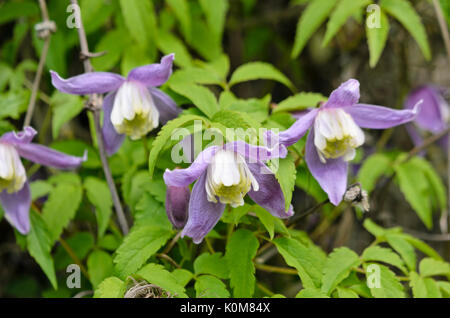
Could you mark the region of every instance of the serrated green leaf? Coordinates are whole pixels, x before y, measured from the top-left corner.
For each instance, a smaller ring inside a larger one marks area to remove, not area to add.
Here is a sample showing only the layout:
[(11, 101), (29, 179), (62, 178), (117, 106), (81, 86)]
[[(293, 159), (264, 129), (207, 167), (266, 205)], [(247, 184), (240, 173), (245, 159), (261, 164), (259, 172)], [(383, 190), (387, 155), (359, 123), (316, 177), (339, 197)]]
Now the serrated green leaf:
[(35, 213), (34, 211), (30, 211), (30, 231), (26, 237), (27, 243), (27, 248), (30, 254), (36, 261), (42, 269), (48, 278), (52, 285), (54, 289), (57, 289), (57, 283), (53, 259), (50, 253), (53, 244), (53, 240), (51, 240), (47, 227), (44, 221), (39, 214)]
[(433, 276), (450, 275), (450, 264), (443, 261), (437, 260), (430, 258), (424, 258), (419, 264), (419, 271), (421, 276)]
[(181, 298), (187, 298), (184, 287), (179, 284), (177, 280), (172, 273), (168, 272), (162, 265), (156, 264), (149, 264), (140, 269), (137, 274), (143, 278), (148, 282), (157, 286), (170, 293), (172, 297)]
[(410, 270), (415, 270), (416, 264), (416, 255), (413, 246), (408, 242), (400, 235), (396, 234), (389, 234), (385, 236), (388, 243), (396, 252), (400, 254), (403, 259)]
[[(120, 29), (111, 30), (105, 34), (95, 48), (95, 52), (102, 52), (106, 51), (107, 54), (92, 59), (92, 65), (96, 71), (108, 71), (115, 67), (119, 62), (124, 51), (126, 47), (125, 43), (129, 42), (128, 34), (125, 29), (120, 28)], [(122, 40), (121, 44), (117, 43)], [(86, 23), (83, 19), (84, 25)]]
[(296, 296), (296, 298), (330, 298), (330, 297), (323, 293), (320, 289), (314, 288), (304, 288), (306, 289), (302, 289)]
[(336, 4), (337, 0), (312, 0), (309, 4), (306, 9), (301, 16), (298, 22), (297, 27), (295, 38), (294, 46), (291, 54), (292, 58), (296, 58), (302, 51), (313, 34), (327, 18)]
[(33, 201), (48, 194), (54, 188), (47, 182), (42, 180), (38, 180), (30, 183), (31, 196), (32, 200)]
[(323, 102), (327, 100), (327, 98), (321, 94), (317, 93), (302, 92), (298, 94), (291, 96), (284, 100), (280, 102), (277, 106), (273, 111), (273, 113), (282, 112), (287, 112), (305, 110), (309, 108), (316, 108), (319, 102)]
[(112, 200), (108, 185), (105, 181), (93, 177), (89, 177), (85, 180), (84, 185), (88, 199), (94, 205), (96, 209), (97, 229), (98, 237), (102, 237), (106, 231), (112, 212), (113, 203)]
[(321, 289), (324, 294), (330, 295), (337, 285), (349, 275), (353, 267), (357, 267), (361, 262), (357, 254), (351, 250), (345, 247), (341, 247), (334, 250), (329, 256), (324, 266), (323, 270), (322, 285)]
[(201, 111), (210, 118), (219, 110), (219, 106), (216, 98), (214, 94), (207, 88), (193, 83), (178, 81), (170, 81), (168, 84), (171, 89), (177, 93), (187, 98)]
[(414, 298), (441, 298), (442, 296), (440, 292), (439, 287), (433, 279), (429, 278), (425, 278), (420, 276), (415, 272), (410, 272), (410, 286), (411, 286)]
[(407, 272), (404, 266), (404, 263), (400, 257), (390, 249), (388, 248), (377, 246), (372, 246), (365, 249), (361, 257), (363, 261), (377, 261), (386, 263), (395, 266), (401, 270), (405, 273)]
[(404, 26), (417, 42), (426, 60), (431, 60), (431, 52), (426, 32), (419, 15), (418, 15), (409, 1), (405, 0), (381, 0), (379, 4), (383, 10), (390, 14), (399, 21)]
[(261, 222), (269, 233), (270, 239), (273, 239), (275, 231), (275, 217), (262, 207), (256, 205), (252, 207), (254, 212), (255, 213)]
[(249, 62), (251, 63), (244, 64), (238, 67), (233, 73), (230, 80), (229, 85), (232, 86), (238, 83), (254, 80), (263, 79), (278, 81), (294, 91), (296, 90), (295, 87), (289, 79), (282, 73), (271, 64), (263, 62)]
[(308, 247), (302, 244), (298, 241), (291, 238), (280, 238), (273, 241), (279, 252), (283, 257), (288, 265), (296, 268), (298, 272), (303, 285), (306, 288), (319, 288), (322, 280), (322, 273), (325, 260), (322, 254), (313, 248)]
[(59, 133), (62, 126), (76, 116), (83, 110), (84, 106), (83, 100), (78, 96), (65, 94), (55, 91), (51, 98), (50, 102), (50, 106), (52, 107), (53, 116), (52, 125), (52, 130), (53, 138), (58, 138)]
[[(369, 283), (368, 286), (372, 294), (376, 298), (405, 298), (404, 288), (398, 279), (394, 272), (393, 272), (387, 267), (383, 265), (375, 264), (364, 264), (364, 268), (368, 282), (373, 282), (371, 275), (376, 275), (375, 280), (379, 282), (379, 285), (375, 284), (372, 287)], [(375, 266), (376, 271), (368, 271), (368, 266)]]
[(288, 211), (291, 204), (292, 199), (292, 195), (294, 190), (296, 179), (296, 170), (295, 161), (292, 155), (288, 154), (287, 158), (279, 159), (279, 166), (275, 174), (278, 181), (281, 187), (285, 200), (285, 210)]
[(370, 55), (370, 67), (375, 67), (379, 60), (385, 47), (387, 41), (388, 35), (390, 28), (389, 20), (384, 12), (380, 10), (380, 27), (369, 27), (366, 22), (366, 29), (367, 41), (369, 49)]
[(233, 289), (233, 295), (237, 298), (247, 298), (253, 296), (255, 284), (255, 267), (252, 260), (256, 255), (257, 250), (259, 246), (259, 242), (249, 230), (241, 229), (233, 233), (226, 247), (225, 257), (230, 273), (230, 285)]
[(177, 128), (179, 128), (193, 121), (198, 120), (205, 124), (205, 119), (202, 117), (194, 115), (185, 115), (177, 118), (173, 120), (168, 122), (160, 131), (154, 141), (152, 147), (149, 157), (149, 169), (150, 177), (152, 177), (157, 159), (160, 153), (166, 145), (172, 136), (173, 131)]
[(124, 277), (135, 272), (153, 255), (165, 244), (172, 234), (171, 232), (165, 229), (151, 225), (139, 225), (134, 227), (124, 240), (120, 247), (117, 249), (114, 261), (118, 273), (120, 277)]
[(385, 154), (380, 153), (372, 155), (365, 160), (360, 170), (359, 170), (357, 179), (361, 184), (363, 189), (370, 193), (375, 187), (377, 180), (382, 176), (388, 173), (391, 169), (391, 159)]
[(176, 268), (172, 273), (172, 274), (176, 279), (179, 284), (184, 287), (185, 286), (189, 283), (189, 282), (194, 276), (194, 274), (189, 271), (185, 269), (180, 269)]
[(195, 284), (196, 296), (198, 298), (229, 298), (230, 294), (225, 285), (221, 280), (216, 277), (208, 275), (203, 275), (198, 277)]
[(442, 294), (443, 294), (444, 298), (450, 298), (450, 282), (440, 281), (438, 281), (436, 282), (440, 289)]
[(340, 0), (336, 7), (333, 11), (327, 24), (327, 29), (321, 46), (326, 46), (339, 30), (351, 16), (361, 11), (361, 9), (368, 5), (372, 1), (368, 0)]
[(359, 298), (358, 294), (354, 291), (348, 288), (340, 287), (339, 286), (336, 288), (339, 298)]
[(96, 289), (94, 294), (94, 298), (123, 298), (124, 295), (126, 290), (126, 285), (123, 281), (116, 277), (110, 277), (108, 278), (107, 278), (99, 284), (97, 289)]
[(202, 253), (194, 262), (194, 270), (196, 275), (203, 274), (209, 274), (219, 277), (217, 278), (227, 279), (229, 276), (229, 272), (226, 261), (223, 258), (221, 253), (216, 253), (212, 254), (206, 253)]
[(90, 281), (95, 289), (97, 288), (100, 283), (113, 274), (114, 268), (113, 261), (111, 255), (103, 251), (99, 250), (94, 250), (89, 256), (87, 260), (87, 265), (89, 277)]

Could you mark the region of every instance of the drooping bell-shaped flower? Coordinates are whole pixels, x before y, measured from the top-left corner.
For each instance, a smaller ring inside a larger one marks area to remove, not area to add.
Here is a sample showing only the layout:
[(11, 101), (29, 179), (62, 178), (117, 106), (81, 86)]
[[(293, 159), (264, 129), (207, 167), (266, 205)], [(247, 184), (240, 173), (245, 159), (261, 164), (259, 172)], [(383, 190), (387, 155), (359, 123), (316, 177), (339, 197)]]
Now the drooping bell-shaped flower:
[(273, 215), (280, 218), (286, 218), (293, 215), (293, 209), (285, 210), (285, 200), (281, 187), (274, 174), (263, 162), (275, 158), (279, 157), (278, 146), (274, 149), (251, 145), (241, 141), (237, 141), (221, 146), (212, 146), (207, 148), (199, 154), (191, 166), (185, 169), (166, 170), (164, 174), (164, 180), (170, 192), (170, 187), (186, 187), (195, 181), (189, 202), (188, 220), (182, 231), (182, 236), (190, 236), (196, 244), (200, 243), (217, 223), (223, 214), (226, 204), (236, 207), (244, 204), (244, 198), (247, 194), (253, 201), (267, 210)]
[(288, 129), (279, 133), (279, 142), (286, 147), (294, 144), (309, 131), (306, 146), (306, 162), (312, 174), (329, 197), (331, 203), (337, 205), (341, 202), (347, 187), (348, 162), (355, 157), (355, 149), (364, 143), (364, 135), (361, 128), (385, 129), (412, 121), (416, 116), (420, 102), (416, 103), (414, 109), (402, 110), (396, 110), (385, 107), (358, 103), (360, 97), (358, 80), (350, 79), (344, 83), (330, 95), (328, 101), (319, 107), (302, 113), (297, 116), (297, 121)]
[(130, 71), (126, 78), (114, 73), (102, 72), (87, 73), (64, 80), (55, 72), (51, 71), (53, 85), (59, 90), (65, 93), (80, 95), (109, 93), (104, 97), (103, 108), (104, 112), (103, 135), (106, 150), (109, 155), (114, 154), (120, 147), (126, 134), (133, 140), (139, 139), (157, 127), (159, 123), (163, 124), (177, 116), (182, 111), (170, 97), (156, 87), (164, 84), (172, 74), (172, 66), (174, 58), (173, 54), (162, 57), (160, 64), (152, 64), (136, 68)]
[(60, 169), (72, 169), (77, 167), (87, 159), (86, 153), (84, 157), (78, 157), (70, 156), (40, 145), (31, 143), (37, 132), (31, 127), (26, 127), (22, 133), (9, 132), (0, 137), (0, 203), (5, 212), (5, 217), (20, 233), (24, 234), (28, 233), (30, 228), (29, 215), (29, 211), (31, 203), (31, 194), (24, 167), (20, 159), (22, 157), (39, 164)]
[[(412, 109), (416, 103), (422, 100), (424, 101), (416, 119), (412, 122), (407, 124), (407, 130), (416, 146), (422, 144), (424, 135), (427, 132), (434, 134), (438, 134), (448, 128), (450, 117), (450, 107), (444, 97), (444, 89), (431, 85), (423, 85), (413, 90), (407, 97), (404, 106), (407, 109)], [(438, 142), (444, 150), (448, 148), (448, 135), (439, 140)]]

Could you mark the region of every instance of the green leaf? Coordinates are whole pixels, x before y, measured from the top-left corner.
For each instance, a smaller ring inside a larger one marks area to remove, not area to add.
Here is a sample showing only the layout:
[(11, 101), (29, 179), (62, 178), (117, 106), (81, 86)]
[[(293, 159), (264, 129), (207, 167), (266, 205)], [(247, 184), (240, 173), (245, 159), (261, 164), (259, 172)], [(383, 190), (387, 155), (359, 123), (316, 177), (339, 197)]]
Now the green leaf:
[(142, 46), (146, 48), (154, 49), (155, 38), (157, 40), (157, 33), (156, 18), (153, 6), (152, 1), (131, 0), (120, 0), (121, 14), (122, 12), (125, 22), (125, 24), (129, 31), (131, 36)]
[(39, 9), (38, 5), (34, 2), (30, 1), (14, 2), (16, 1), (11, 1), (2, 3), (0, 13), (0, 25), (8, 22), (13, 21), (19, 18), (24, 18), (29, 16), (38, 15), (39, 13)]
[(291, 204), (292, 199), (292, 195), (294, 190), (296, 178), (296, 170), (295, 161), (292, 155), (288, 153), (287, 158), (279, 159), (279, 166), (276, 172), (276, 177), (281, 187), (285, 200), (285, 210), (288, 211)]
[(340, 287), (339, 286), (336, 288), (339, 298), (359, 298), (358, 294), (354, 291), (348, 288)]
[(349, 249), (345, 247), (341, 247), (334, 250), (329, 256), (324, 266), (323, 272), (322, 285), (321, 289), (324, 294), (330, 295), (337, 285), (349, 275), (353, 267), (358, 267), (361, 261), (356, 253)]
[(417, 169), (417, 165), (412, 161), (407, 161), (407, 162), (400, 164), (395, 167), (396, 175), (396, 179), (398, 182), (400, 189), (411, 206), (428, 229), (431, 229), (433, 221), (432, 220), (432, 214), (431, 203), (429, 197), (429, 188), (428, 181), (423, 173), (420, 169)]
[(377, 180), (382, 176), (388, 173), (391, 169), (391, 159), (387, 155), (380, 153), (369, 156), (364, 162), (360, 170), (359, 170), (357, 179), (361, 184), (363, 189), (370, 193), (375, 188)]
[(419, 265), (419, 271), (421, 276), (439, 276), (450, 275), (450, 264), (443, 261), (437, 260), (430, 258), (423, 258)]
[(284, 238), (275, 239), (273, 242), (288, 265), (296, 268), (299, 274), (302, 284), (306, 288), (319, 288), (322, 280), (322, 275), (325, 259), (323, 255), (314, 248), (308, 247), (298, 241), (291, 238)]
[(240, 229), (233, 233), (226, 247), (225, 257), (230, 273), (230, 285), (233, 289), (233, 295), (237, 298), (247, 298), (253, 296), (255, 284), (255, 267), (252, 260), (256, 255), (257, 250), (259, 246), (259, 242), (250, 231), (244, 229)]
[(410, 235), (406, 234), (401, 234), (401, 237), (415, 248), (417, 249), (426, 255), (434, 259), (438, 260), (442, 260), (442, 258), (432, 247), (420, 240)]
[(201, 111), (210, 118), (219, 110), (219, 106), (216, 98), (214, 94), (208, 88), (195, 84), (186, 82), (176, 81), (170, 81), (168, 84), (171, 89), (177, 93), (187, 98)]
[(58, 138), (59, 133), (62, 126), (73, 118), (77, 116), (84, 108), (84, 104), (82, 98), (78, 96), (65, 94), (55, 91), (50, 100), (51, 105), (53, 114), (52, 126), (52, 130), (53, 138)]
[[(387, 41), (388, 35), (390, 28), (389, 20), (384, 12), (380, 10), (380, 27), (369, 27), (366, 22), (366, 29), (367, 41), (369, 49), (370, 55), (370, 67), (375, 67), (379, 60), (385, 47)], [(369, 17), (366, 18), (369, 19)]]
[(296, 296), (296, 298), (330, 298), (329, 296), (323, 293), (320, 289), (314, 288), (304, 288), (306, 289), (302, 289)]
[(95, 290), (101, 282), (105, 279), (113, 274), (114, 268), (112, 257), (107, 253), (103, 251), (99, 250), (94, 250), (89, 256), (87, 260), (87, 266), (88, 270), (89, 278)]
[(327, 18), (334, 7), (337, 1), (335, 0), (312, 0), (309, 4), (304, 12), (301, 16), (298, 22), (297, 27), (295, 38), (294, 46), (291, 54), (292, 58), (296, 58), (302, 51), (310, 38), (313, 34)]
[(263, 79), (272, 80), (277, 81), (283, 84), (293, 91), (296, 91), (295, 87), (289, 79), (282, 73), (272, 65), (268, 63), (262, 62), (249, 62), (251, 63), (244, 64), (238, 67), (233, 73), (230, 80), (229, 85), (230, 87), (238, 83), (254, 80)]
[(154, 62), (153, 57), (148, 54), (146, 49), (138, 45), (133, 41), (123, 52), (123, 54), (120, 66), (122, 74), (126, 74), (134, 68)]
[(405, 273), (407, 272), (404, 266), (404, 262), (399, 256), (398, 254), (394, 253), (391, 249), (378, 246), (372, 246), (365, 249), (361, 257), (363, 261), (377, 261), (386, 263), (395, 266), (401, 270)]
[(433, 279), (429, 278), (425, 278), (420, 276), (415, 272), (410, 272), (410, 285), (412, 289), (414, 298), (441, 298), (442, 296), (440, 292), (439, 287)]
[(189, 4), (188, 0), (167, 0), (166, 2), (170, 7), (173, 11), (173, 13), (179, 22), (180, 24), (181, 30), (185, 39), (189, 42), (191, 34), (191, 18)]
[(439, 282), (436, 282), (440, 289), (442, 293), (445, 298), (450, 298), (450, 282), (441, 281), (437, 281)]
[(53, 244), (53, 240), (50, 239), (49, 233), (45, 223), (41, 216), (34, 211), (30, 211), (30, 231), (26, 237), (27, 241), (27, 247), (30, 254), (36, 261), (42, 269), (48, 278), (52, 285), (54, 289), (57, 289), (57, 283), (53, 259), (50, 253)]
[(253, 210), (261, 222), (269, 233), (270, 237), (270, 239), (273, 239), (275, 231), (275, 217), (262, 207), (255, 205), (254, 207), (253, 205)]
[(195, 284), (196, 296), (198, 298), (229, 298), (231, 293), (226, 289), (226, 285), (219, 279), (213, 276), (207, 275), (203, 275), (198, 277)]
[(97, 289), (96, 289), (94, 294), (94, 298), (123, 298), (124, 295), (126, 290), (126, 285), (123, 281), (116, 277), (109, 277), (99, 284)]
[(404, 26), (417, 42), (426, 60), (431, 60), (431, 52), (426, 32), (419, 15), (418, 15), (409, 1), (405, 0), (381, 0), (379, 4), (380, 4), (381, 8), (388, 13), (401, 22), (402, 25)]
[(157, 159), (160, 153), (167, 144), (172, 136), (174, 130), (188, 124), (189, 123), (198, 120), (205, 124), (205, 119), (202, 117), (194, 115), (185, 115), (177, 118), (173, 120), (168, 122), (160, 131), (154, 141), (152, 147), (149, 157), (149, 169), (150, 177), (152, 177)]
[[(119, 29), (111, 30), (104, 35), (96, 46), (95, 48), (95, 52), (102, 52), (106, 51), (108, 53), (91, 60), (93, 66), (96, 71), (108, 71), (115, 67), (118, 64), (125, 49), (129, 44), (129, 40), (127, 31), (122, 28)], [(122, 43), (118, 43), (119, 40)], [(83, 20), (83, 21), (85, 25), (85, 21)]]
[(52, 242), (58, 239), (62, 233), (63, 230), (75, 216), (82, 199), (82, 190), (80, 184), (61, 182), (51, 191), (49, 197), (42, 210), (42, 218), (47, 225)]
[(209, 28), (210, 28), (217, 38), (221, 38), (224, 30), (226, 14), (229, 6), (228, 0), (217, 0), (213, 1), (207, 0), (199, 0), (200, 5), (206, 16), (207, 23)]
[(273, 113), (282, 112), (287, 112), (305, 110), (308, 108), (312, 108), (317, 107), (319, 102), (323, 102), (328, 99), (321, 94), (317, 93), (302, 92), (298, 94), (291, 96), (284, 100), (279, 103), (277, 107), (273, 111)]
[(172, 273), (172, 274), (176, 279), (178, 283), (182, 286), (186, 286), (194, 276), (194, 274), (187, 270), (183, 269), (175, 269)]
[[(80, 260), (84, 260), (85, 258), (94, 246), (94, 237), (90, 233), (84, 232), (79, 232), (66, 239), (67, 244), (73, 252)], [(73, 263), (73, 259), (71, 257), (63, 247), (63, 246), (59, 244), (56, 249), (54, 256), (56, 270), (65, 270), (69, 265)]]
[(170, 293), (172, 297), (183, 298), (187, 298), (184, 287), (180, 285), (174, 275), (166, 270), (162, 265), (156, 264), (148, 264), (141, 269), (137, 274), (143, 278), (148, 282), (157, 286)]
[(401, 256), (410, 270), (415, 270), (416, 264), (416, 255), (413, 246), (408, 242), (400, 235), (396, 234), (387, 234), (386, 237), (387, 241), (392, 248), (401, 255)]
[(53, 188), (48, 182), (42, 180), (38, 180), (30, 183), (31, 194), (32, 201), (33, 201), (50, 193)]
[[(375, 264), (364, 264), (364, 269), (366, 273), (367, 282), (373, 282), (372, 275), (380, 276), (374, 278), (379, 281), (379, 285), (375, 284), (372, 287), (369, 283), (368, 286), (372, 294), (376, 298), (405, 298), (404, 288), (394, 273), (387, 267), (383, 265)], [(369, 266), (373, 266), (377, 270), (373, 272), (367, 270)]]
[(116, 265), (116, 270), (120, 277), (124, 277), (135, 272), (152, 256), (163, 246), (172, 235), (171, 231), (152, 225), (140, 225), (134, 227), (124, 240), (120, 247), (117, 249), (114, 261)]
[(158, 48), (165, 54), (169, 54), (174, 53), (175, 55), (174, 63), (182, 67), (188, 67), (192, 65), (192, 59), (188, 50), (182, 41), (171, 33), (161, 30), (160, 29), (158, 39)]
[(216, 253), (212, 254), (204, 253), (197, 257), (194, 263), (194, 270), (196, 275), (203, 274), (209, 274), (219, 277), (217, 278), (227, 279), (229, 276), (229, 272), (226, 261), (223, 258), (221, 253)]
[(359, 12), (371, 2), (370, 0), (340, 0), (338, 4), (334, 10), (333, 10), (327, 25), (327, 29), (322, 45), (326, 46), (339, 30), (351, 16)]
[(97, 228), (99, 238), (103, 236), (107, 228), (112, 212), (113, 203), (112, 200), (108, 185), (105, 181), (93, 177), (89, 177), (85, 180), (84, 185), (89, 201), (96, 207)]

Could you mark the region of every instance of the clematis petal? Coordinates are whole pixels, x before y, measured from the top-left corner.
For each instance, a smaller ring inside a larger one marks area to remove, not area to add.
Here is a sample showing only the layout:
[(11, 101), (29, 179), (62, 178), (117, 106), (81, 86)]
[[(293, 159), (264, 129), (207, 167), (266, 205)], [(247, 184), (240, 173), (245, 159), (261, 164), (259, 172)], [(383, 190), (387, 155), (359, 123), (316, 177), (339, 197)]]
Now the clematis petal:
[(31, 195), (30, 188), (28, 182), (26, 182), (21, 190), (17, 192), (13, 193), (9, 193), (5, 190), (0, 193), (0, 203), (5, 212), (5, 217), (20, 233), (25, 235), (29, 232), (30, 228), (29, 212), (31, 204)]
[(248, 163), (248, 166), (259, 185), (259, 191), (250, 190), (248, 194), (253, 201), (268, 211), (274, 216), (280, 218), (287, 218), (293, 216), (293, 211), (292, 206), (287, 212), (285, 209), (285, 199), (280, 185), (275, 176), (265, 164), (260, 162), (256, 163)]
[(29, 126), (26, 126), (23, 131), (19, 132), (10, 132), (6, 133), (0, 137), (0, 142), (2, 142), (7, 143), (12, 145), (21, 144), (26, 144), (30, 143), (37, 133), (36, 130)]
[(207, 148), (199, 154), (191, 166), (185, 169), (166, 170), (163, 176), (165, 182), (167, 186), (183, 187), (187, 186), (192, 183), (200, 177), (206, 170), (212, 159), (220, 147), (216, 146), (212, 146)]
[(340, 107), (351, 106), (359, 102), (360, 96), (360, 82), (354, 79), (350, 79), (343, 83), (335, 90), (331, 94), (328, 100), (323, 107), (326, 108), (331, 108)]
[(146, 86), (150, 86), (154, 87), (156, 86), (160, 86), (166, 82), (169, 78), (172, 73), (172, 66), (174, 58), (174, 54), (170, 54), (163, 57), (159, 64), (152, 64), (144, 66), (138, 67), (130, 71), (128, 75), (128, 80), (140, 82)]
[(66, 79), (62, 79), (56, 72), (50, 71), (52, 79), (52, 83), (59, 91), (70, 94), (77, 95), (101, 94), (117, 90), (122, 85), (125, 80), (123, 77), (117, 74), (106, 72), (96, 72), (86, 73)]
[(189, 204), (189, 217), (186, 225), (181, 234), (182, 237), (187, 236), (191, 237), (194, 243), (199, 244), (203, 239), (214, 227), (220, 219), (225, 208), (225, 204), (215, 203), (208, 201), (205, 185), (206, 177), (206, 170), (194, 185)]
[(173, 99), (168, 95), (162, 91), (154, 87), (150, 87), (149, 90), (152, 97), (155, 105), (159, 113), (159, 121), (163, 126), (166, 122), (175, 118), (181, 113), (182, 109), (178, 107)]
[(109, 93), (104, 99), (103, 104), (103, 108), (104, 114), (102, 131), (103, 139), (106, 151), (108, 156), (114, 155), (119, 149), (123, 142), (125, 138), (125, 134), (118, 134), (111, 121), (111, 114), (113, 107), (116, 94), (114, 93)]
[(319, 109), (313, 109), (299, 118), (291, 127), (284, 131), (280, 132), (279, 137), (279, 142), (286, 146), (290, 146), (294, 144), (300, 140), (304, 136), (307, 131), (312, 125), (318, 113)]
[(313, 128), (307, 138), (306, 147), (306, 162), (311, 173), (318, 182), (322, 188), (328, 195), (331, 203), (337, 205), (341, 202), (347, 186), (347, 179), (348, 163), (340, 158), (336, 159), (327, 159), (325, 164), (320, 159), (317, 150), (314, 144), (314, 130)]
[(252, 145), (245, 142), (246, 141), (239, 140), (237, 141), (231, 142), (224, 145), (224, 150), (231, 151), (239, 154), (245, 158), (251, 163), (255, 163), (259, 161), (266, 161), (271, 159), (283, 157), (282, 155), (286, 156), (286, 154), (277, 146), (270, 149), (268, 147)]
[(345, 112), (351, 115), (356, 124), (362, 128), (383, 129), (389, 128), (409, 122), (414, 120), (420, 109), (420, 102), (412, 110), (397, 110), (385, 107), (365, 104), (359, 104), (352, 106), (343, 108)]
[(76, 168), (82, 164), (83, 162), (87, 160), (87, 153), (86, 151), (83, 157), (77, 157), (68, 155), (49, 148), (38, 144), (21, 144), (15, 146), (20, 156), (25, 158), (33, 162), (44, 165), (60, 169), (72, 169)]
[(179, 229), (184, 227), (188, 219), (188, 209), (190, 198), (190, 192), (189, 187), (176, 187), (168, 186), (166, 196), (166, 201), (165, 205), (168, 218), (175, 228)]

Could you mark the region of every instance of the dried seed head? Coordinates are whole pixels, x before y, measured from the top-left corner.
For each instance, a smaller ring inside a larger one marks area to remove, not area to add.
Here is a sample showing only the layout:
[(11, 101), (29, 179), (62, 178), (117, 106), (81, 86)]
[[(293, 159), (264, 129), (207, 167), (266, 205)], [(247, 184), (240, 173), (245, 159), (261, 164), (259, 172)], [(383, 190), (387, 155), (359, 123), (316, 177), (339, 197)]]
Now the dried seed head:
[(367, 191), (363, 190), (360, 184), (358, 183), (353, 185), (349, 187), (344, 195), (344, 201), (351, 203), (351, 204), (360, 208), (365, 212), (369, 212), (370, 208), (369, 201), (369, 199)]

